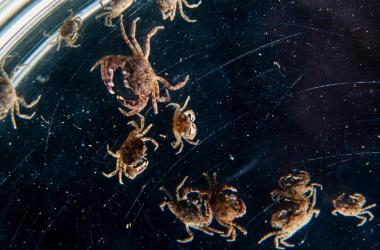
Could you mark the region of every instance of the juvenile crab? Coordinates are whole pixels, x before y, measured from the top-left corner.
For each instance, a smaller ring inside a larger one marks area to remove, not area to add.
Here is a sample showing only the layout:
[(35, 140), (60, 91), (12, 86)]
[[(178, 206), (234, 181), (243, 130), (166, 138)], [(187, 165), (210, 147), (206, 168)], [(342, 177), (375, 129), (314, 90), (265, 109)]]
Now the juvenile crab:
[(112, 19), (119, 17), (122, 13), (130, 7), (135, 0), (112, 0), (111, 2), (111, 6), (109, 7), (105, 7), (102, 2), (102, 0), (99, 1), (99, 2), (102, 8), (103, 9), (107, 11), (95, 17), (97, 19), (101, 17), (105, 16), (105, 26), (111, 27), (115, 26), (112, 23)]
[(190, 4), (185, 0), (157, 0), (160, 12), (161, 12), (163, 20), (165, 20), (168, 18), (172, 21), (174, 20), (176, 13), (177, 4), (178, 6), (180, 14), (184, 20), (190, 23), (195, 22), (197, 20), (193, 20), (188, 17), (184, 14), (183, 7), (182, 3), (183, 4), (187, 7), (191, 9), (196, 8), (203, 2), (201, 1), (200, 1), (196, 4)]
[(59, 51), (61, 46), (61, 41), (63, 40), (66, 42), (67, 46), (74, 48), (78, 48), (80, 45), (75, 44), (79, 38), (80, 37), (79, 33), (78, 33), (81, 27), (82, 23), (82, 19), (79, 17), (73, 17), (73, 11), (69, 9), (70, 15), (66, 20), (65, 20), (60, 28), (57, 38), (55, 42), (57, 44), (57, 51)]
[(24, 107), (28, 109), (35, 107), (41, 98), (41, 94), (36, 100), (29, 104), (22, 98), (17, 95), (16, 91), (11, 82), (10, 78), (4, 69), (4, 66), (7, 58), (9, 58), (12, 56), (7, 56), (0, 60), (0, 74), (1, 72), (0, 81), (0, 121), (6, 118), (10, 111), (12, 122), (14, 129), (17, 129), (17, 126), (15, 118), (15, 110), (17, 116), (21, 118), (29, 120), (33, 118), (36, 112), (34, 112), (30, 115), (21, 114), (20, 109), (20, 103)]
[(259, 240), (258, 244), (260, 244), (271, 236), (275, 236), (274, 240), (274, 244), (277, 249), (285, 249), (285, 247), (294, 247), (295, 245), (287, 242), (285, 242), (297, 232), (309, 223), (313, 217), (318, 217), (320, 211), (315, 208), (316, 198), (316, 190), (314, 187), (312, 190), (312, 199), (310, 203), (309, 198), (303, 195), (298, 195), (301, 197), (297, 197), (297, 204), (294, 204), (286, 209), (282, 209), (276, 212), (272, 217), (271, 223), (273, 227), (281, 229), (280, 230), (271, 232), (265, 235)]
[(185, 224), (185, 226), (188, 236), (184, 239), (178, 239), (177, 241), (181, 243), (186, 243), (192, 241), (194, 237), (192, 232), (189, 230), (192, 228), (199, 230), (209, 235), (213, 235), (215, 233), (220, 234), (222, 232), (213, 228), (209, 226), (211, 224), (213, 217), (213, 213), (211, 208), (207, 201), (202, 201), (200, 197), (196, 202), (192, 202), (188, 199), (188, 195), (195, 192), (199, 194), (199, 191), (195, 189), (184, 191), (181, 196), (180, 191), (188, 177), (186, 176), (178, 185), (176, 188), (176, 195), (175, 199), (164, 186), (159, 189), (164, 192), (168, 197), (170, 201), (164, 201), (160, 203), (160, 207), (163, 211), (166, 205), (172, 213), (181, 221)]
[[(335, 200), (332, 201), (334, 208), (333, 212), (331, 213), (337, 217), (338, 213), (344, 216), (352, 216), (361, 219), (361, 222), (356, 226), (361, 226), (365, 224), (367, 222), (367, 218), (369, 221), (373, 220), (374, 216), (370, 211), (366, 211), (376, 206), (376, 204), (372, 204), (365, 207), (363, 207), (366, 202), (366, 200), (364, 196), (363, 195), (359, 193), (355, 193), (346, 197), (345, 193), (340, 194)], [(364, 216), (365, 214), (369, 216), (369, 218), (368, 218)]]
[(247, 231), (245, 228), (234, 222), (234, 219), (243, 217), (246, 213), (246, 206), (243, 200), (237, 194), (237, 189), (230, 185), (225, 184), (221, 184), (216, 181), (216, 173), (214, 173), (211, 178), (207, 173), (203, 173), (203, 175), (206, 179), (209, 185), (208, 191), (201, 189), (189, 187), (185, 188), (185, 193), (190, 191), (195, 192), (200, 192), (201, 195), (206, 195), (209, 203), (213, 212), (214, 217), (218, 222), (221, 225), (227, 228), (227, 231), (221, 234), (222, 237), (228, 238), (227, 241), (236, 241), (236, 228), (240, 230), (243, 234), (247, 235)]
[(196, 117), (194, 111), (190, 109), (185, 111), (187, 105), (190, 99), (189, 95), (182, 107), (176, 103), (171, 103), (166, 106), (171, 106), (175, 107), (175, 112), (173, 118), (173, 132), (177, 142), (172, 142), (173, 149), (180, 147), (176, 154), (179, 154), (183, 150), (184, 144), (182, 140), (183, 139), (189, 143), (193, 145), (197, 145), (200, 140), (194, 141), (194, 139), (197, 133), (197, 128), (194, 122)]
[(132, 56), (126, 56), (116, 55), (106, 56), (97, 61), (91, 69), (92, 72), (97, 66), (101, 65), (101, 73), (102, 79), (108, 90), (111, 94), (115, 94), (112, 88), (114, 86), (113, 79), (113, 72), (120, 67), (122, 70), (124, 86), (127, 88), (131, 89), (138, 98), (137, 100), (127, 100), (120, 96), (116, 98), (126, 107), (131, 110), (128, 112), (123, 112), (125, 115), (130, 116), (134, 115), (144, 109), (150, 97), (152, 98), (152, 104), (155, 115), (158, 111), (157, 102), (170, 102), (170, 97), (168, 92), (166, 89), (166, 96), (160, 97), (160, 89), (158, 83), (159, 81), (168, 89), (173, 90), (177, 90), (181, 88), (187, 83), (189, 76), (186, 77), (184, 81), (178, 83), (174, 86), (169, 83), (166, 79), (156, 75), (148, 60), (150, 52), (150, 38), (155, 35), (157, 31), (165, 28), (159, 25), (151, 30), (146, 37), (144, 45), (144, 52), (138, 43), (135, 37), (136, 25), (140, 18), (136, 18), (132, 23), (131, 32), (131, 39), (129, 39), (125, 31), (123, 23), (123, 14), (120, 17), (120, 28), (124, 40), (133, 52)]
[(272, 199), (278, 202), (282, 199), (289, 199), (299, 197), (299, 195), (304, 196), (304, 194), (307, 198), (311, 197), (313, 188), (318, 186), (322, 191), (322, 185), (317, 183), (311, 183), (310, 174), (305, 171), (301, 171), (289, 174), (280, 178), (278, 183), (281, 189), (277, 189), (271, 192)]
[(123, 185), (122, 174), (131, 179), (133, 179), (138, 175), (144, 171), (148, 165), (149, 161), (145, 158), (147, 149), (145, 142), (149, 141), (153, 143), (155, 147), (154, 151), (156, 151), (159, 145), (154, 139), (149, 137), (145, 137), (145, 134), (152, 128), (152, 124), (145, 128), (145, 118), (140, 114), (137, 115), (140, 117), (140, 126), (134, 121), (127, 123), (135, 128), (128, 136), (119, 150), (115, 153), (110, 150), (107, 144), (107, 150), (109, 154), (115, 158), (117, 158), (116, 169), (109, 174), (103, 173), (104, 176), (109, 178), (115, 176), (117, 173), (119, 176), (119, 183)]

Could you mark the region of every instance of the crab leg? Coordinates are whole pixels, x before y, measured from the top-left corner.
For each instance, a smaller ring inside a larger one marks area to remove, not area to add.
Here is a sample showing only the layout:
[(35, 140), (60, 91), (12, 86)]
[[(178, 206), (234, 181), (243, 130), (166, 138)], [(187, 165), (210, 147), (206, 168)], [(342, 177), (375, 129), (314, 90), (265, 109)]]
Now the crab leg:
[(190, 229), (188, 225), (185, 225), (186, 233), (187, 231), (188, 237), (184, 239), (180, 240), (179, 238), (177, 241), (177, 242), (182, 243), (187, 243), (193, 240), (194, 237), (192, 231), (191, 233)]
[(145, 54), (145, 58), (148, 60), (150, 53), (150, 41), (151, 37), (153, 37), (159, 30), (163, 30), (164, 28), (164, 26), (158, 26), (154, 27), (147, 35), (144, 43)]
[(165, 79), (159, 76), (156, 76), (156, 79), (160, 82), (167, 88), (171, 90), (177, 90), (185, 86), (189, 79), (189, 75), (187, 75), (185, 79), (182, 81), (178, 83), (174, 86)]

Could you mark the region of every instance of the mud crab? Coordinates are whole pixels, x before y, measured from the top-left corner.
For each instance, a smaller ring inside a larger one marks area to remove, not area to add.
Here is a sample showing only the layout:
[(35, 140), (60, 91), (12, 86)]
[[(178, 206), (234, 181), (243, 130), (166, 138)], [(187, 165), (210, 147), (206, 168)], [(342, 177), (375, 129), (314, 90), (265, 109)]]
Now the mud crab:
[(177, 4), (179, 9), (180, 14), (184, 20), (190, 23), (195, 22), (197, 21), (192, 19), (191, 19), (185, 15), (184, 11), (183, 10), (183, 5), (191, 9), (199, 7), (201, 5), (202, 1), (197, 2), (199, 3), (194, 4), (190, 4), (185, 0), (157, 0), (158, 6), (164, 20), (168, 19), (169, 17), (170, 21), (174, 20), (176, 14)]
[(103, 13), (95, 17), (97, 18), (95, 19), (105, 16), (105, 26), (111, 27), (115, 26), (112, 23), (112, 19), (119, 17), (122, 13), (130, 7), (135, 0), (112, 0), (111, 3), (110, 7), (105, 7), (102, 2), (101, 0), (99, 2), (101, 6), (106, 12)]
[[(359, 193), (355, 193), (347, 197), (345, 193), (341, 193), (336, 199), (332, 201), (334, 209), (331, 213), (337, 217), (338, 213), (344, 216), (352, 216), (361, 219), (361, 222), (356, 226), (363, 226), (369, 219), (369, 221), (373, 220), (374, 216), (369, 210), (377, 205), (373, 204), (363, 207), (365, 205), (366, 201), (365, 197)], [(363, 215), (368, 215), (368, 219), (366, 216)]]
[(35, 114), (35, 111), (30, 115), (21, 114), (20, 109), (20, 103), (24, 107), (28, 109), (35, 107), (38, 103), (41, 97), (41, 95), (38, 96), (38, 98), (29, 104), (22, 98), (17, 95), (16, 91), (11, 82), (10, 78), (4, 69), (5, 63), (7, 59), (12, 56), (7, 56), (0, 60), (0, 74), (1, 72), (0, 81), (0, 120), (5, 119), (10, 112), (12, 121), (14, 129), (17, 129), (17, 126), (15, 118), (15, 112), (18, 117), (29, 120), (33, 118)]
[(148, 60), (150, 52), (150, 40), (158, 31), (163, 29), (163, 26), (159, 26), (155, 27), (147, 34), (144, 45), (144, 52), (135, 38), (136, 25), (140, 18), (136, 18), (132, 23), (131, 28), (131, 32), (130, 39), (127, 35), (123, 23), (123, 14), (120, 17), (120, 27), (123, 38), (126, 43), (132, 51), (134, 55), (130, 56), (112, 55), (106, 56), (97, 61), (91, 69), (92, 72), (97, 66), (101, 65), (101, 73), (102, 79), (108, 90), (112, 94), (114, 94), (113, 87), (114, 86), (113, 79), (114, 71), (120, 67), (122, 70), (124, 86), (127, 88), (131, 89), (138, 98), (137, 100), (127, 100), (120, 96), (116, 98), (126, 107), (131, 110), (128, 112), (123, 112), (125, 115), (130, 116), (134, 115), (144, 109), (150, 97), (152, 98), (152, 104), (155, 115), (158, 111), (157, 102), (170, 102), (170, 97), (168, 92), (166, 89), (166, 95), (161, 97), (158, 82), (162, 83), (167, 89), (173, 90), (177, 90), (185, 86), (189, 78), (189, 75), (183, 81), (178, 83), (174, 86), (165, 79), (156, 75)]
[(107, 150), (110, 155), (117, 159), (116, 165), (116, 169), (109, 174), (103, 173), (104, 176), (108, 178), (115, 176), (117, 173), (119, 176), (119, 183), (123, 185), (122, 174), (131, 179), (133, 179), (138, 175), (144, 171), (148, 165), (149, 161), (145, 158), (147, 149), (145, 142), (150, 141), (155, 147), (155, 152), (159, 146), (159, 144), (153, 138), (144, 136), (151, 129), (152, 125), (151, 124), (145, 128), (145, 118), (140, 114), (137, 115), (140, 117), (140, 126), (134, 121), (129, 122), (128, 124), (135, 128), (128, 136), (124, 142), (119, 150), (114, 153), (110, 150), (107, 144)]
[(187, 105), (190, 99), (188, 96), (182, 108), (178, 103), (171, 103), (166, 106), (171, 106), (175, 107), (175, 112), (173, 118), (173, 132), (177, 142), (172, 142), (173, 149), (180, 147), (176, 154), (179, 154), (183, 150), (184, 144), (182, 139), (193, 145), (197, 145), (200, 140), (194, 141), (194, 139), (197, 133), (197, 128), (194, 122), (196, 117), (193, 110), (189, 109), (185, 111)]
[(185, 224), (185, 226), (188, 236), (184, 239), (178, 239), (177, 241), (181, 243), (186, 243), (192, 241), (194, 237), (192, 232), (189, 230), (192, 228), (199, 230), (209, 235), (213, 235), (215, 233), (219, 234), (223, 232), (210, 227), (213, 217), (213, 213), (211, 208), (207, 201), (202, 201), (200, 197), (196, 202), (192, 202), (188, 199), (188, 195), (193, 192), (199, 193), (199, 191), (195, 189), (185, 191), (180, 195), (180, 190), (183, 186), (188, 177), (187, 176), (176, 186), (176, 194), (175, 199), (165, 187), (161, 187), (160, 190), (166, 194), (170, 201), (164, 201), (160, 203), (160, 208), (164, 211), (166, 205), (172, 213), (181, 221)]

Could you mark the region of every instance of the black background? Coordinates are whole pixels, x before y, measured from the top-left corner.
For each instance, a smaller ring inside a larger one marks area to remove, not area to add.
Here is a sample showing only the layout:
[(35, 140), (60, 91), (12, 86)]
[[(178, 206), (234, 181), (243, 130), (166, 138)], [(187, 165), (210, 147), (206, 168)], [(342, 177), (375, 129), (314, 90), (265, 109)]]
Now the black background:
[[(184, 11), (191, 17), (199, 20), (194, 24), (185, 23), (178, 14), (174, 22), (162, 21), (155, 2), (143, 0), (125, 14), (126, 28), (137, 15), (142, 18), (136, 30), (139, 40), (155, 25), (166, 25), (153, 39), (150, 61), (158, 74), (173, 82), (179, 81), (188, 73), (191, 79), (185, 88), (171, 93), (173, 101), (183, 104), (187, 96), (191, 96), (190, 106), (197, 114), (198, 137), (202, 142), (196, 147), (186, 144), (183, 152), (177, 156), (169, 144), (173, 139), (171, 129), (172, 109), (159, 104), (159, 115), (153, 115), (149, 105), (144, 111), (148, 122), (155, 125), (149, 134), (160, 142), (160, 149), (155, 152), (149, 147), (150, 164), (147, 170), (133, 181), (125, 179), (125, 186), (118, 185), (117, 177), (109, 179), (102, 176), (102, 171), (109, 172), (115, 168), (115, 160), (106, 153), (107, 143), (116, 151), (131, 130), (127, 123), (130, 119), (120, 115), (115, 96), (109, 95), (101, 80), (99, 71), (88, 72), (96, 60), (107, 54), (132, 54), (121, 38), (118, 26), (111, 29), (103, 25), (103, 20), (90, 19), (82, 28), (81, 47), (77, 49), (64, 48), (58, 53), (53, 51), (37, 65), (34, 73), (19, 86), (18, 93), (30, 101), (40, 93), (43, 97), (38, 106), (36, 118), (31, 121), (17, 119), (19, 130), (13, 130), (9, 118), (0, 123), (0, 248), (29, 249), (220, 249), (274, 249), (272, 239), (257, 246), (260, 237), (271, 230), (269, 220), (273, 210), (269, 193), (276, 187), (278, 178), (294, 169), (309, 170), (313, 180), (324, 185), (316, 206), (321, 209), (321, 215), (288, 241), (297, 245), (296, 249), (380, 249), (378, 208), (373, 209), (376, 218), (362, 227), (357, 228), (358, 218), (332, 217), (330, 201), (341, 192), (359, 192), (367, 196), (368, 204), (377, 202), (379, 197), (380, 119), (379, 4), (375, 1), (286, 1), (208, 0), (197, 9)], [(248, 228), (248, 236), (239, 234), (235, 243), (228, 243), (219, 236), (210, 237), (196, 230), (193, 242), (180, 245), (175, 240), (186, 235), (184, 225), (167, 210), (163, 213), (158, 206), (165, 196), (157, 189), (163, 184), (173, 192), (177, 183), (188, 174), (194, 185), (207, 186), (200, 173), (218, 172), (219, 180), (236, 186), (247, 205), (247, 215), (235, 221)], [(37, 74), (49, 78), (48, 83), (35, 81)], [(118, 93), (124, 93), (119, 80)], [(169, 135), (165, 141), (159, 134)], [(127, 223), (132, 223), (132, 228), (126, 229)]]

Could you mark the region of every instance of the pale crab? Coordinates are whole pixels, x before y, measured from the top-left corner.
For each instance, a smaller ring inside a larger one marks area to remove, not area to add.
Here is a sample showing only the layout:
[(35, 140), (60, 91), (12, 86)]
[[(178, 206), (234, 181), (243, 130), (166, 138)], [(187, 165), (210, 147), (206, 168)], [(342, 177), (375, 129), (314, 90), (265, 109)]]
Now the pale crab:
[(187, 176), (176, 186), (176, 192), (175, 199), (165, 187), (161, 187), (160, 190), (165, 192), (170, 201), (164, 201), (160, 203), (160, 207), (163, 211), (166, 205), (172, 213), (182, 222), (185, 224), (186, 231), (188, 235), (185, 239), (178, 239), (177, 241), (181, 243), (186, 243), (192, 241), (194, 237), (192, 232), (189, 229), (192, 228), (199, 230), (209, 235), (213, 235), (215, 233), (219, 234), (223, 232), (210, 227), (213, 217), (213, 213), (211, 208), (207, 201), (203, 200), (199, 197), (196, 201), (192, 201), (187, 198), (190, 193), (200, 193), (196, 189), (188, 190), (180, 194), (180, 190), (183, 186), (188, 177)]
[(159, 146), (156, 140), (150, 137), (145, 136), (147, 132), (151, 129), (152, 125), (151, 124), (145, 128), (145, 118), (141, 114), (137, 114), (140, 118), (140, 126), (134, 121), (130, 121), (128, 124), (136, 128), (129, 134), (127, 138), (123, 143), (119, 150), (114, 153), (110, 150), (107, 144), (107, 150), (110, 155), (117, 159), (116, 165), (116, 169), (109, 174), (103, 173), (104, 176), (109, 178), (115, 176), (117, 173), (119, 176), (119, 183), (123, 185), (122, 174), (131, 179), (134, 179), (138, 175), (144, 171), (148, 165), (149, 161), (145, 158), (147, 149), (145, 142), (150, 141), (155, 147), (154, 151), (156, 151)]
[(10, 112), (12, 121), (14, 129), (17, 129), (17, 126), (15, 118), (15, 112), (18, 117), (29, 120), (33, 118), (35, 114), (35, 111), (30, 115), (21, 114), (20, 109), (20, 103), (24, 107), (28, 109), (35, 107), (38, 103), (41, 97), (41, 95), (38, 96), (38, 98), (29, 104), (22, 98), (18, 96), (14, 87), (11, 82), (10, 78), (4, 69), (5, 64), (6, 60), (13, 56), (7, 56), (0, 60), (0, 74), (1, 72), (0, 81), (0, 120), (5, 119)]
[(102, 1), (102, 0), (99, 1), (99, 2), (102, 8), (103, 9), (107, 11), (95, 17), (97, 19), (101, 17), (105, 16), (105, 26), (112, 27), (114, 26), (112, 22), (112, 19), (119, 17), (122, 13), (130, 7), (135, 0), (113, 0), (111, 1), (111, 5), (109, 7), (105, 7)]
[(176, 14), (177, 4), (179, 9), (180, 14), (184, 20), (190, 23), (196, 22), (197, 20), (190, 19), (188, 16), (186, 16), (183, 10), (183, 5), (184, 5), (189, 8), (192, 9), (199, 7), (201, 5), (202, 1), (197, 2), (199, 3), (194, 4), (190, 4), (185, 0), (157, 0), (158, 6), (160, 11), (162, 15), (163, 20), (170, 19), (170, 21), (173, 21), (175, 17)]
[[(361, 226), (365, 224), (367, 220), (371, 221), (375, 216), (368, 210), (376, 206), (376, 204), (373, 204), (363, 207), (365, 205), (366, 201), (365, 197), (359, 193), (355, 193), (347, 197), (345, 193), (341, 193), (336, 199), (332, 201), (334, 209), (331, 213), (337, 217), (338, 213), (344, 216), (350, 216), (359, 218), (362, 221), (356, 226)], [(366, 216), (363, 215), (368, 215), (368, 219)]]
[(274, 236), (274, 246), (278, 249), (285, 249), (285, 247), (293, 247), (296, 245), (286, 242), (290, 238), (297, 232), (305, 226), (308, 225), (313, 217), (318, 217), (320, 211), (315, 208), (316, 200), (316, 189), (312, 188), (312, 201), (310, 203), (309, 198), (304, 195), (300, 195), (293, 200), (297, 200), (297, 204), (294, 204), (286, 209), (282, 209), (276, 212), (272, 217), (271, 225), (276, 228), (279, 228), (280, 230), (271, 232), (265, 235), (259, 240), (258, 244), (260, 244), (267, 239), (272, 236)]
[(237, 189), (230, 185), (225, 184), (221, 184), (216, 181), (216, 173), (213, 173), (211, 178), (207, 173), (203, 173), (203, 175), (206, 179), (209, 185), (208, 191), (202, 189), (189, 187), (185, 189), (185, 192), (193, 191), (197, 191), (201, 193), (201, 195), (207, 195), (207, 199), (211, 207), (214, 217), (219, 224), (227, 228), (227, 231), (219, 235), (228, 238), (227, 241), (236, 241), (236, 228), (238, 229), (245, 235), (247, 234), (247, 230), (235, 222), (233, 221), (237, 218), (243, 217), (246, 213), (246, 206), (242, 198), (237, 195)]
[(158, 31), (164, 28), (163, 26), (158, 26), (154, 28), (147, 34), (144, 45), (144, 52), (135, 38), (136, 24), (141, 18), (137, 18), (132, 22), (131, 29), (131, 33), (130, 40), (127, 35), (123, 23), (123, 14), (120, 17), (120, 27), (123, 38), (126, 43), (132, 51), (134, 55), (130, 56), (112, 55), (106, 56), (97, 61), (91, 69), (92, 72), (97, 66), (101, 65), (101, 73), (102, 79), (108, 90), (112, 94), (114, 94), (113, 87), (113, 72), (120, 67), (122, 70), (124, 86), (127, 88), (131, 89), (138, 98), (137, 100), (127, 100), (120, 96), (116, 98), (126, 107), (131, 110), (128, 112), (124, 112), (125, 115), (130, 116), (134, 115), (146, 107), (149, 98), (151, 96), (154, 113), (157, 114), (158, 112), (157, 102), (170, 102), (170, 97), (168, 92), (166, 89), (166, 96), (160, 97), (160, 90), (158, 82), (162, 83), (167, 89), (173, 90), (177, 90), (183, 87), (187, 82), (190, 76), (186, 76), (185, 80), (176, 84), (175, 86), (171, 85), (166, 79), (156, 75), (148, 60), (150, 52), (150, 40)]
[(69, 47), (76, 48), (80, 47), (81, 46), (75, 44), (79, 38), (80, 37), (79, 33), (78, 33), (81, 27), (82, 23), (82, 19), (79, 17), (74, 17), (73, 12), (74, 11), (70, 10), (69, 9), (70, 15), (63, 23), (59, 30), (58, 35), (56, 39), (55, 44), (57, 44), (57, 51), (61, 50), (60, 49), (62, 40), (64, 40)]
[(194, 139), (197, 133), (197, 128), (194, 122), (196, 117), (193, 110), (189, 109), (185, 111), (187, 105), (190, 99), (189, 95), (182, 107), (176, 103), (171, 103), (166, 106), (171, 106), (175, 107), (175, 112), (173, 118), (173, 132), (177, 142), (172, 142), (173, 149), (180, 147), (176, 154), (178, 154), (183, 151), (184, 144), (182, 139), (193, 145), (198, 145), (199, 141), (200, 140), (194, 141)]
[(311, 183), (310, 174), (305, 171), (300, 171), (293, 173), (289, 174), (280, 178), (278, 183), (281, 189), (277, 189), (271, 192), (272, 199), (278, 202), (282, 199), (290, 199), (290, 197), (298, 197), (294, 194), (304, 195), (308, 198), (311, 197), (313, 188), (318, 186), (322, 191), (323, 187), (320, 183)]

